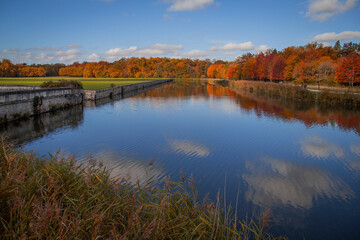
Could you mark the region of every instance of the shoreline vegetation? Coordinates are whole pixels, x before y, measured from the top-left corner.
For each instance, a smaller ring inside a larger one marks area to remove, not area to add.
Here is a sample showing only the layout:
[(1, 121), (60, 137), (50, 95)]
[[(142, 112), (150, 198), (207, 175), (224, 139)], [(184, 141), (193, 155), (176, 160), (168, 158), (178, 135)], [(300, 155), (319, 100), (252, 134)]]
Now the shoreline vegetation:
[[(143, 186), (133, 186), (127, 181), (127, 177), (110, 178), (110, 171), (95, 161), (90, 159), (86, 164), (78, 164), (73, 157), (65, 157), (60, 154), (51, 155), (47, 158), (43, 157), (37, 157), (33, 151), (26, 152), (21, 149), (17, 149), (2, 137), (0, 145), (0, 238), (15, 239), (152, 239), (287, 239), (283, 237), (276, 238), (268, 234), (269, 210), (262, 214), (256, 222), (252, 219), (244, 220), (239, 220), (234, 209), (223, 207), (219, 195), (216, 203), (206, 199), (199, 200), (196, 185), (192, 177), (188, 178), (181, 174), (181, 182), (174, 182), (167, 178), (163, 186), (156, 185), (150, 180)], [(149, 163), (149, 170), (154, 167)]]
[(340, 107), (346, 109), (360, 109), (360, 94), (356, 92), (350, 91), (343, 91), (337, 92), (340, 90), (336, 88), (336, 91), (323, 90), (319, 92), (313, 92), (305, 89), (301, 87), (287, 84), (281, 84), (268, 82), (248, 81), (242, 80), (240, 81), (230, 81), (228, 84), (230, 89), (239, 92), (243, 94), (255, 96), (260, 97), (263, 99), (280, 100), (284, 102), (292, 102), (298, 105), (301, 104), (305, 107), (309, 105), (315, 104), (320, 107)]

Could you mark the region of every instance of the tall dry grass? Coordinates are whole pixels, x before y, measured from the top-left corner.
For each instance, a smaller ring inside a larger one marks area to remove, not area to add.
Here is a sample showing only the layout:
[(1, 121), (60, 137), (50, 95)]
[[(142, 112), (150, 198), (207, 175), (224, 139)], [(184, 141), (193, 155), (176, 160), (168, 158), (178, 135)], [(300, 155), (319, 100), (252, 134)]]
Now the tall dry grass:
[(264, 214), (259, 222), (239, 220), (231, 208), (226, 208), (221, 207), (219, 195), (217, 204), (206, 199), (201, 201), (197, 198), (196, 184), (193, 179), (181, 176), (182, 182), (174, 182), (168, 179), (162, 188), (152, 186), (151, 179), (145, 187), (134, 187), (127, 183), (126, 178), (110, 178), (110, 172), (100, 165), (93, 162), (82, 165), (77, 164), (74, 158), (65, 158), (60, 155), (55, 155), (48, 158), (39, 158), (32, 152), (26, 152), (16, 149), (2, 139), (0, 145), (0, 236), (4, 239), (275, 239), (266, 232), (268, 222), (269, 213)]
[(287, 102), (292, 102), (298, 104), (302, 104), (306, 105), (311, 104), (316, 104), (320, 107), (338, 107), (350, 109), (360, 109), (360, 94), (352, 92), (331, 92), (327, 90), (317, 93), (311, 92), (307, 90), (300, 87), (291, 85), (274, 83), (267, 82), (245, 81), (230, 81), (229, 85), (230, 89), (234, 89), (242, 92), (264, 98), (265, 99), (281, 100)]

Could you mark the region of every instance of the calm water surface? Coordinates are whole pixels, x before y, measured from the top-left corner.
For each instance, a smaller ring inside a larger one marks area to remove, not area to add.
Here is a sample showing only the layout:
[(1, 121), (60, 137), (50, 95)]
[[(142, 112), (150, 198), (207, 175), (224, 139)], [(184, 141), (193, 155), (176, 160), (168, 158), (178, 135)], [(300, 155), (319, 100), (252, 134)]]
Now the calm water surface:
[[(225, 87), (211, 85), (204, 82), (179, 81), (130, 98), (114, 101), (108, 101), (84, 108), (78, 106), (66, 111), (54, 114), (45, 114), (38, 118), (2, 127), (2, 132), (6, 132), (17, 144), (25, 143), (25, 149), (36, 149), (41, 156), (56, 152), (59, 148), (66, 153), (74, 153), (80, 161), (86, 160), (90, 153), (93, 158), (100, 159), (108, 166), (114, 168), (114, 173), (130, 176), (134, 184), (138, 179), (143, 184), (150, 176), (160, 182), (167, 176), (178, 181), (180, 169), (187, 175), (193, 174), (196, 180), (200, 182), (199, 191), (204, 197), (207, 192), (213, 200), (219, 190), (225, 196), (228, 203), (235, 205), (237, 196), (240, 216), (255, 217), (270, 207), (272, 220), (271, 231), (276, 234), (284, 234), (294, 239), (360, 239), (360, 136), (360, 112), (322, 109), (261, 100), (254, 96), (244, 96)], [(145, 164), (152, 160), (161, 167), (149, 172)]]

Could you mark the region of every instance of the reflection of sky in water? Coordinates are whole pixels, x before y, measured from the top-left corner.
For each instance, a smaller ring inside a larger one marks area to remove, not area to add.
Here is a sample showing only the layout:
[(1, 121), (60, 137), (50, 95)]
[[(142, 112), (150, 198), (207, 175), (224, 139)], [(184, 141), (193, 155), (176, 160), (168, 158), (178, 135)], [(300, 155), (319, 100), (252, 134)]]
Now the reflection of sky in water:
[[(187, 175), (193, 173), (196, 180), (200, 182), (199, 191), (204, 195), (209, 192), (211, 197), (224, 188), (226, 175), (227, 200), (234, 205), (239, 190), (239, 207), (242, 214), (257, 214), (258, 209), (263, 210), (270, 207), (277, 226), (303, 227), (294, 238), (302, 239), (302, 232), (329, 233), (324, 238), (332, 235), (337, 236), (349, 231), (348, 226), (360, 219), (360, 138), (354, 130), (345, 131), (334, 124), (304, 124), (303, 120), (308, 118), (307, 112), (296, 112), (303, 119), (290, 121), (281, 117), (284, 109), (235, 96), (229, 97), (225, 96), (219, 97), (208, 94), (206, 86), (194, 85), (179, 90), (175, 88), (156, 91), (104, 105), (93, 109), (85, 109), (83, 120), (76, 128), (62, 128), (26, 145), (26, 149), (37, 149), (42, 155), (60, 148), (69, 153), (75, 153), (80, 159), (85, 159), (89, 153), (109, 167), (115, 167), (114, 174), (131, 175), (132, 184), (139, 180), (142, 185), (149, 176), (158, 181), (169, 175), (176, 180), (181, 169)], [(153, 158), (155, 166), (161, 166), (154, 172), (147, 172), (147, 163)], [(283, 229), (282, 234), (293, 233), (291, 229)], [(338, 226), (329, 229), (320, 224)], [(358, 232), (350, 228), (352, 237)], [(337, 216), (343, 216), (340, 224)], [(272, 109), (278, 111), (274, 115)], [(311, 239), (307, 233), (306, 238)], [(286, 225), (291, 220), (292, 224)]]
[(350, 148), (352, 152), (359, 156), (360, 158), (360, 145), (352, 145)]
[(247, 200), (264, 207), (273, 207), (283, 205), (292, 205), (290, 206), (310, 209), (313, 205), (313, 201), (318, 199), (320, 196), (330, 198), (337, 198), (341, 200), (347, 200), (354, 197), (354, 193), (347, 184), (337, 177), (332, 175), (321, 169), (298, 165), (292, 163), (284, 160), (268, 158), (264, 158), (259, 161), (251, 162), (247, 162), (247, 169), (250, 173), (244, 174), (243, 178), (247, 183), (249, 188), (245, 195)]
[(327, 158), (331, 155), (333, 154), (334, 155), (338, 158), (342, 158), (344, 156), (344, 152), (342, 148), (335, 145), (327, 142), (323, 139), (319, 137), (315, 136), (316, 137), (307, 138), (306, 140), (302, 141), (302, 145), (301, 148), (304, 154), (304, 155), (312, 157), (321, 158)]
[(176, 139), (172, 140), (167, 141), (169, 142), (170, 147), (175, 153), (185, 154), (183, 155), (198, 157), (205, 157), (209, 156), (210, 152), (209, 148), (204, 145), (190, 140), (185, 140)]
[[(105, 149), (99, 152), (92, 153), (91, 158), (104, 164), (107, 169), (111, 169), (111, 176), (118, 178), (124, 178), (131, 184), (135, 186), (138, 182), (140, 186), (145, 186), (150, 180), (155, 183), (159, 183), (164, 176), (160, 168), (152, 168), (147, 164), (134, 159), (127, 154), (126, 153), (120, 154), (116, 152), (109, 149)], [(82, 154), (78, 158), (79, 161), (87, 161), (89, 156), (86, 156), (86, 153)]]

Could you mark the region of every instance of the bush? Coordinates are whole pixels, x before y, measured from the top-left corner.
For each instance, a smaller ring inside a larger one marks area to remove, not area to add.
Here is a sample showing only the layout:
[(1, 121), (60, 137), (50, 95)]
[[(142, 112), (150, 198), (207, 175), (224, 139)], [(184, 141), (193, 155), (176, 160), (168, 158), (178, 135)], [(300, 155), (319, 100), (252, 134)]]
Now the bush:
[(55, 88), (66, 87), (79, 89), (83, 89), (82, 83), (80, 81), (72, 80), (61, 80), (57, 81), (54, 81), (56, 82), (50, 81), (44, 82), (39, 86), (42, 88)]

